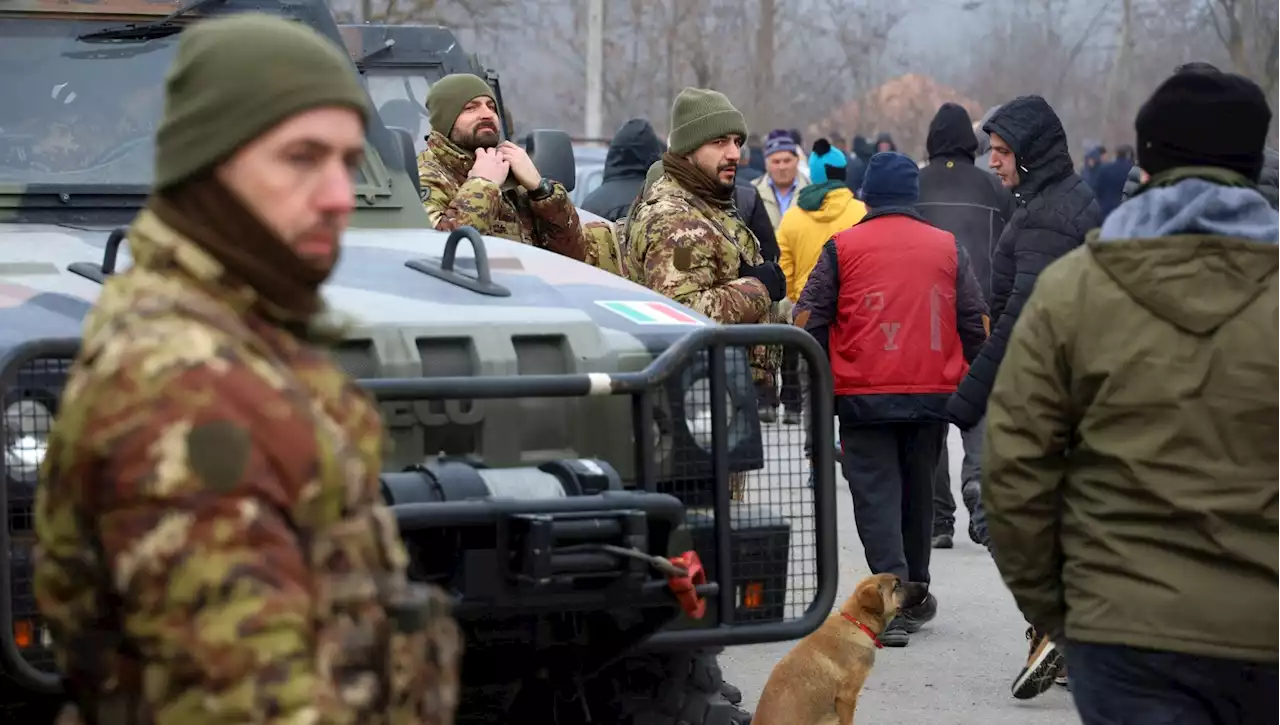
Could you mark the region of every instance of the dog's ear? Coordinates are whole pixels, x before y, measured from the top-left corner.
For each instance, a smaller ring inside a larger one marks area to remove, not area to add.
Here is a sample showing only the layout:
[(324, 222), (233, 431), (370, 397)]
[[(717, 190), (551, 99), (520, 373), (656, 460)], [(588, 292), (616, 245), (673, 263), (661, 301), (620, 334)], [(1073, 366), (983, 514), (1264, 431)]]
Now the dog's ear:
[(879, 585), (874, 586), (866, 586), (860, 589), (857, 593), (857, 601), (860, 608), (864, 611), (871, 614), (883, 614), (884, 610), (883, 593)]

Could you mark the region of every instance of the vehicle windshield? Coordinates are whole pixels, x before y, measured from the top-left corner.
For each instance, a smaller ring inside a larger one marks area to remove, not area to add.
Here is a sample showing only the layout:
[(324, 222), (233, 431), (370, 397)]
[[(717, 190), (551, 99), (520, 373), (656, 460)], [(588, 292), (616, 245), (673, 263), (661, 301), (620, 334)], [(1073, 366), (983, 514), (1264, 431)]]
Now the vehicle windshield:
[[(181, 36), (117, 43), (96, 43), (76, 40), (82, 34), (121, 26), (120, 19), (44, 18), (0, 18), (0, 139), (0, 184), (151, 186), (153, 175), (155, 133), (163, 112), (165, 78)], [(354, 181), (364, 183), (363, 169)]]
[(154, 134), (163, 109), (164, 78), (180, 36), (117, 44), (78, 42), (78, 35), (121, 25), (119, 20), (49, 19), (0, 19), (0, 110), (0, 183), (149, 185), (153, 176)]
[(443, 76), (443, 70), (438, 66), (424, 68), (368, 69), (364, 76), (364, 83), (385, 126), (408, 129), (414, 137), (416, 153), (421, 153), (426, 147), (425, 139), (431, 130), (425, 106), (427, 93), (431, 84)]

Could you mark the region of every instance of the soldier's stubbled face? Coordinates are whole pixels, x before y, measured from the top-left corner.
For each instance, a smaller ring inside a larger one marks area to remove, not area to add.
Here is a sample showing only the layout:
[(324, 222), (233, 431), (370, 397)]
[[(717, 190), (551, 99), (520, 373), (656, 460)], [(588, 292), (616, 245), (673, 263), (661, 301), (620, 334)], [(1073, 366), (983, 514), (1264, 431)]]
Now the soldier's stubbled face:
[(347, 226), (354, 207), (354, 173), (364, 158), (364, 125), (356, 111), (342, 107), (323, 107), (302, 112), (287, 119), (243, 147), (217, 169), (218, 179), (239, 198), (241, 202), (307, 262), (325, 271), (331, 270), (338, 258), (340, 236)]
[(690, 158), (693, 164), (709, 177), (717, 180), (726, 187), (732, 187), (736, 179), (736, 169), (741, 157), (742, 137), (733, 134), (710, 141), (694, 151)]
[(473, 99), (466, 104), (456, 120), (449, 139), (458, 146), (468, 151), (474, 151), (480, 148), (494, 148), (500, 143), (499, 120), (496, 105), (492, 99), (486, 96), (482, 96)]

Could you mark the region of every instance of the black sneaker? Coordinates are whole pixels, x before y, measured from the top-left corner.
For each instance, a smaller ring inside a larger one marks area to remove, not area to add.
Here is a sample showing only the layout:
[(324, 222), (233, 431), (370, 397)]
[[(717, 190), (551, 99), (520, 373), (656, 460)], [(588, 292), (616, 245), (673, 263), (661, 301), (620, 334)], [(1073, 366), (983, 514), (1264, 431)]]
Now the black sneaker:
[(904, 625), (901, 615), (892, 620), (878, 638), (881, 644), (886, 647), (906, 647), (909, 643), (910, 633)]
[(909, 633), (914, 633), (918, 631), (928, 622), (936, 617), (938, 604), (936, 597), (929, 592), (924, 600), (913, 606), (903, 609), (893, 621), (901, 626)]
[(801, 413), (797, 411), (791, 411), (789, 410), (784, 412), (783, 423), (785, 425), (799, 425), (801, 422)]
[(936, 549), (950, 549), (954, 547), (952, 534), (943, 533), (937, 534), (932, 537), (932, 547)]
[(774, 423), (777, 419), (777, 412), (775, 407), (762, 407), (764, 406), (758, 408), (760, 422), (765, 423)]
[(1061, 653), (1049, 638), (1036, 632), (1029, 627), (1025, 633), (1029, 643), (1029, 651), (1026, 663), (1016, 678), (1011, 688), (1012, 694), (1016, 699), (1032, 699), (1053, 687), (1059, 671), (1063, 666), (1063, 658)]

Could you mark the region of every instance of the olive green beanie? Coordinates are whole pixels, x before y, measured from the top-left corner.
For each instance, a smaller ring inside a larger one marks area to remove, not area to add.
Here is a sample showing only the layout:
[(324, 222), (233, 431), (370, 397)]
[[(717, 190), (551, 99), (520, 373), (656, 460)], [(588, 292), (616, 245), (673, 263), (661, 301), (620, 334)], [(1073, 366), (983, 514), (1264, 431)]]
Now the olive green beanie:
[(260, 13), (240, 13), (195, 23), (183, 33), (173, 64), (167, 73), (164, 114), (157, 132), (154, 185), (157, 191), (171, 187), (225, 160), (247, 143), (289, 117), (306, 110), (324, 106), (344, 106), (358, 111), (366, 123), (370, 115), (369, 102), (348, 55), (325, 37), (298, 23)]
[(485, 80), (473, 74), (457, 73), (448, 75), (432, 84), (428, 92), (427, 107), (431, 128), (446, 137), (450, 136), (457, 119), (468, 102), (476, 98), (484, 96), (494, 99), (494, 92)]
[(670, 151), (678, 155), (689, 154), (704, 144), (730, 134), (737, 134), (745, 139), (748, 131), (744, 116), (733, 106), (725, 95), (714, 90), (691, 88), (685, 88), (676, 97), (671, 113)]

